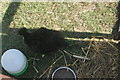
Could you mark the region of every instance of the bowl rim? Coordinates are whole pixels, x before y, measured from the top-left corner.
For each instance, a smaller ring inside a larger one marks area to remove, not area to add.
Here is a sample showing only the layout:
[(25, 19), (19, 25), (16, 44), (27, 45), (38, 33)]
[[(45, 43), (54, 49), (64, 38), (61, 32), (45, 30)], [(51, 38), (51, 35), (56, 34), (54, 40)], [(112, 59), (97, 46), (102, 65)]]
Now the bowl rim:
[(52, 74), (52, 80), (54, 80), (54, 78), (53, 78), (56, 72), (61, 69), (66, 69), (70, 70), (73, 74), (75, 80), (76, 80), (76, 74), (75, 73), (71, 68), (67, 67), (60, 67), (56, 69)]
[[(24, 53), (22, 53), (23, 52), (17, 49), (9, 49), (7, 50), (2, 54), (1, 59), (1, 65), (5, 71), (12, 75), (18, 76), (19, 75), (23, 74), (26, 70), (28, 67), (28, 62), (27, 58)], [(7, 70), (6, 70), (2, 64), (3, 59), (2, 58), (5, 52), (6, 53), (8, 51), (12, 51), (10, 50), (14, 50), (21, 53), (22, 54), (25, 60), (25, 63), (21, 69), (20, 67), (21, 71), (20, 72), (14, 73)]]

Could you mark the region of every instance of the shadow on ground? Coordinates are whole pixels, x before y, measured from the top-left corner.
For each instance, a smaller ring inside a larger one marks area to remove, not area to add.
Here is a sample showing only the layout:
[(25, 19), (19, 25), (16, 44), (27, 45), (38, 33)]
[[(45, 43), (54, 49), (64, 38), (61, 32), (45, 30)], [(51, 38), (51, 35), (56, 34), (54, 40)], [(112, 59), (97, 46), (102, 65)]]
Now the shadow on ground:
[(118, 40), (119, 37), (120, 39), (120, 35), (118, 34), (120, 31), (120, 3), (119, 1), (117, 8), (116, 7), (117, 11), (116, 16), (117, 16), (117, 20), (113, 28), (113, 29), (112, 33), (114, 37), (113, 38), (117, 40)]
[[(6, 34), (7, 35), (2, 35), (2, 52), (3, 52), (11, 48), (15, 48), (20, 50), (25, 53), (25, 55), (29, 58), (34, 56), (34, 52), (30, 51), (24, 43), (22, 37), (17, 34), (18, 29), (13, 28), (9, 28), (10, 23), (13, 21), (13, 17), (15, 14), (18, 8), (19, 8), (20, 2), (12, 2), (8, 8), (3, 18), (2, 23), (2, 32)], [(99, 38), (101, 39), (103, 37), (109, 39), (111, 39), (111, 34), (97, 33), (81, 32), (75, 32), (65, 31), (61, 31), (65, 36), (66, 37), (71, 38), (75, 38), (76, 40), (69, 39), (68, 42), (71, 44), (79, 42), (80, 45), (75, 46), (74, 48), (72, 47), (68, 48), (68, 50), (74, 51), (76, 53), (81, 53), (79, 54), (82, 55), (84, 54), (81, 54), (82, 53), (81, 49), (76, 49), (79, 48), (88, 46), (89, 42), (90, 41), (81, 41), (76, 39), (82, 38), (80, 39), (89, 38), (89, 39), (95, 36), (103, 36), (101, 37), (97, 37), (99, 40)], [(41, 73), (46, 69), (44, 68), (47, 68), (49, 64), (50, 66), (51, 62), (52, 64), (54, 60), (52, 56), (50, 57), (47, 56), (47, 57), (42, 58), (42, 55), (40, 54), (38, 55), (41, 56), (37, 58), (40, 58), (41, 62), (37, 64), (41, 65), (39, 66), (41, 70), (40, 69)], [(35, 73), (36, 75), (35, 71), (33, 71), (33, 68), (29, 67), (27, 71), (26, 71), (24, 75), (16, 76), (18, 77), (14, 76), (8, 74), (3, 70), (3, 74), (6, 74), (13, 77), (18, 78), (22, 77), (23, 78), (29, 77), (28, 78), (31, 76), (31, 78), (34, 77)], [(118, 25), (120, 21), (120, 19), (118, 19), (118, 22), (117, 20), (116, 24), (113, 29), (113, 34), (117, 33), (118, 31)], [(117, 9), (118, 9), (118, 17), (120, 18), (120, 10), (119, 12), (120, 8), (120, 2)], [(59, 52), (55, 54), (54, 55), (53, 53), (54, 57), (58, 57), (58, 54), (57, 56), (55, 55), (59, 53), (60, 56), (61, 54)], [(48, 63), (48, 59), (51, 60), (52, 58), (52, 61)], [(34, 29), (29, 29), (29, 31), (33, 31), (36, 29), (32, 30)], [(48, 64), (46, 67), (44, 63)], [(31, 62), (29, 65), (30, 66), (32, 66)], [(31, 74), (32, 71), (33, 73)]]

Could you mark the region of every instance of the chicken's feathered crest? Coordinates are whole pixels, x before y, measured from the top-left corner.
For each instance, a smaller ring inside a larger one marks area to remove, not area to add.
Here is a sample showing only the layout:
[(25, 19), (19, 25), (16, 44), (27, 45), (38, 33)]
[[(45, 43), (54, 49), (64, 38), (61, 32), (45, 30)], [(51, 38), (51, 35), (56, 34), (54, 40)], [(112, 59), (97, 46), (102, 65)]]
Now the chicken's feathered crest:
[(19, 35), (23, 35), (24, 36), (28, 34), (28, 32), (26, 28), (22, 28), (20, 29), (19, 29), (18, 33)]

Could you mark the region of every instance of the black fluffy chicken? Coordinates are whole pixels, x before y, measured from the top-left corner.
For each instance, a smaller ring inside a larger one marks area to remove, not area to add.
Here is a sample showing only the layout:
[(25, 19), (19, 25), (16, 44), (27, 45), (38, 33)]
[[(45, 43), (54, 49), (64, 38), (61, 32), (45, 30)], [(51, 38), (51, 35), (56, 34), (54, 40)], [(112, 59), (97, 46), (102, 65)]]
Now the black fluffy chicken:
[(26, 45), (27, 43), (27, 46), (31, 48), (34, 52), (39, 53), (41, 53), (46, 54), (44, 53), (48, 54), (47, 53), (55, 52), (62, 48), (63, 47), (69, 46), (68, 45), (67, 41), (66, 43), (64, 37), (59, 31), (51, 30), (41, 27), (41, 28), (36, 30), (36, 31), (29, 33), (27, 29), (25, 28), (23, 28), (19, 29), (18, 34), (23, 36), (24, 37), (24, 41)]

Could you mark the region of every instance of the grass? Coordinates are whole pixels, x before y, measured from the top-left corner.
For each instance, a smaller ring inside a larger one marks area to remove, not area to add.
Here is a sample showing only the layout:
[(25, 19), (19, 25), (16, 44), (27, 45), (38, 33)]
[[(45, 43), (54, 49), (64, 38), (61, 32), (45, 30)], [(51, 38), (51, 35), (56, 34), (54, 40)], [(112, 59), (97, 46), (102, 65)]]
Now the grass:
[[(77, 55), (82, 56), (86, 56), (91, 58), (91, 60), (87, 61), (79, 59), (74, 58), (70, 58), (69, 56), (65, 54), (65, 58), (64, 57), (62, 53), (60, 52), (55, 53), (50, 56), (44, 55), (46, 56), (42, 57), (42, 54), (38, 54), (39, 61), (36, 61), (35, 67), (37, 68), (38, 72), (38, 74), (33, 66), (33, 62), (29, 60), (29, 66), (26, 72), (23, 74), (19, 76), (14, 76), (12, 77), (19, 78), (34, 78), (35, 76), (45, 78), (45, 77), (49, 77), (56, 68), (62, 66), (66, 66), (65, 59), (66, 58), (67, 63), (71, 66), (70, 67), (74, 69), (76, 73), (79, 78), (113, 78), (117, 77), (117, 51), (113, 44), (116, 44), (109, 41), (111, 41), (112, 40), (106, 41), (104, 40), (106, 39), (102, 39), (103, 41), (98, 40), (98, 41), (87, 41), (86, 42), (84, 38), (88, 38), (94, 36), (102, 36), (107, 38), (112, 36), (111, 35), (112, 29), (116, 21), (116, 17), (117, 9), (116, 11), (117, 3), (63, 3), (51, 2), (47, 3), (43, 2), (39, 3), (28, 3), (22, 2), (14, 15), (12, 14), (14, 10), (12, 7), (10, 11), (9, 10), (6, 17), (4, 17), (5, 12), (8, 7), (9, 3), (0, 3), (2, 5), (3, 5), (2, 11), (3, 11), (1, 16), (5, 18), (3, 22), (2, 30), (3, 30), (1, 35), (2, 37), (2, 52), (3, 52), (9, 49), (14, 48), (21, 50), (27, 57), (29, 59), (34, 56), (34, 52), (33, 52), (27, 48), (23, 41), (23, 38), (17, 34), (17, 30), (22, 27), (25, 27), (32, 31), (41, 27), (45, 27), (49, 29), (59, 30), (60, 31), (64, 34), (66, 38), (71, 38), (67, 40), (71, 46), (67, 48), (65, 48), (66, 51), (73, 52)], [(3, 73), (9, 75), (6, 71), (3, 70)]]

